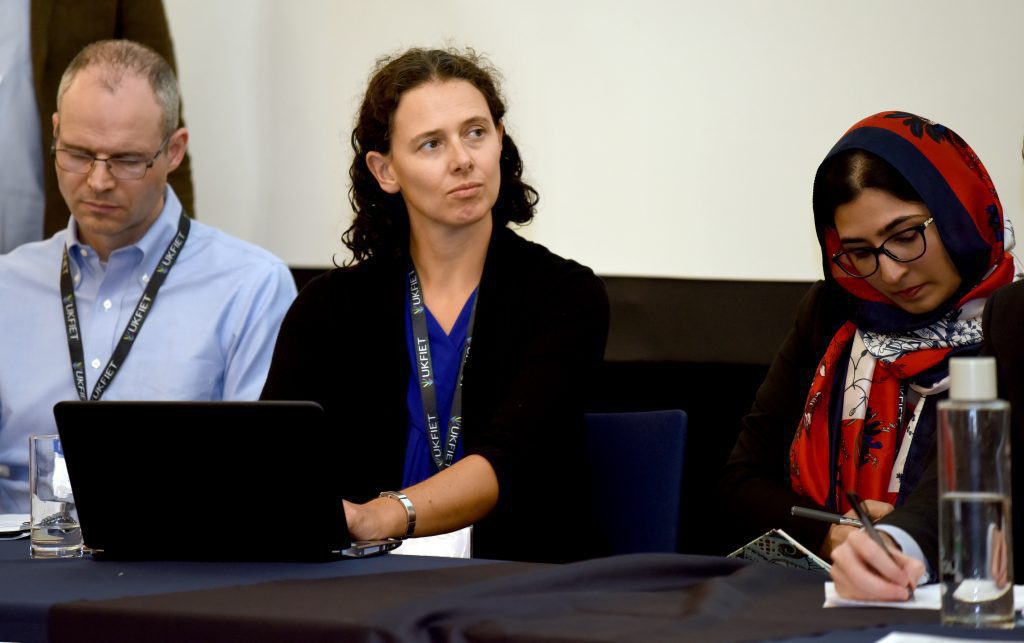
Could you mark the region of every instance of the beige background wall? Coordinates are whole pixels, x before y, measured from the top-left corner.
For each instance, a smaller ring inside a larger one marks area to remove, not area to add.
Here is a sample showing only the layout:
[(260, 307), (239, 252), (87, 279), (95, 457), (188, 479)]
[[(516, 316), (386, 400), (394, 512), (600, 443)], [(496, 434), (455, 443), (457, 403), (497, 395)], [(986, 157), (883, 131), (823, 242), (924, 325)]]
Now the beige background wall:
[(822, 0), (596, 0), (573, 2), (562, 0), (451, 0), (371, 2), (360, 0), (165, 0), (175, 41), (192, 141), (199, 217), (272, 250), (292, 265), (325, 266), (342, 250), (338, 238), (352, 216), (346, 199), (351, 121), (372, 64), (379, 55), (414, 45), (468, 44), (487, 54), (503, 72), (510, 106), (507, 125), (522, 149), (529, 179), (543, 197), (537, 219), (523, 234), (606, 274), (749, 279), (806, 280), (821, 274), (810, 219), (812, 172), (836, 139), (861, 116), (886, 109), (907, 109), (950, 125), (972, 144), (992, 173), (1008, 214), (1021, 220), (1024, 174), (1020, 153), (1024, 118), (1024, 3), (1016, 0), (939, 0), (834, 2)]

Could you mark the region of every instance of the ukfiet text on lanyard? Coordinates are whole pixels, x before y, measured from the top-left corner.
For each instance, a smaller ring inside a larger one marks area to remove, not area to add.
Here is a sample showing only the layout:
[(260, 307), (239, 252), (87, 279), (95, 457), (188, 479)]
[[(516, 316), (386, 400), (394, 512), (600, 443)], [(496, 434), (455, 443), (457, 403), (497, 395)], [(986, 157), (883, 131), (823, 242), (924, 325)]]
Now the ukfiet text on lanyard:
[(437, 397), (426, 317), (426, 309), (416, 268), (412, 266), (408, 274), (409, 283), (410, 313), (415, 344), (418, 378), (430, 445), (431, 458), (438, 472), (452, 465), (462, 430), (462, 384), (464, 369), (469, 356), (475, 319), (476, 308), (479, 295), (474, 300), (452, 400), (447, 437), (442, 441), (438, 419)]
[(177, 259), (187, 239), (190, 228), (190, 220), (182, 212), (177, 231), (148, 282), (102, 374), (95, 384), (91, 397), (87, 394), (84, 351), (67, 247), (64, 248), (60, 279), (61, 295), (73, 378), (80, 400), (99, 400), (121, 368), (154, 304), (158, 291)]

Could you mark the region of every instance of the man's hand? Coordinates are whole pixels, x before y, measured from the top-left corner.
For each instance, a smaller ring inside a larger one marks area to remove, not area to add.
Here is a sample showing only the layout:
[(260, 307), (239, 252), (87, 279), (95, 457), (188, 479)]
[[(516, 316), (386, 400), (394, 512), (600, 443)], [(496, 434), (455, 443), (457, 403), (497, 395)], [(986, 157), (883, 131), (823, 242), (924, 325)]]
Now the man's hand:
[(853, 530), (832, 553), (833, 566), (830, 573), (840, 597), (857, 600), (903, 601), (909, 598), (909, 588), (914, 588), (925, 570), (923, 562), (903, 554), (889, 536), (883, 532), (881, 537), (886, 540), (892, 558), (862, 530)]

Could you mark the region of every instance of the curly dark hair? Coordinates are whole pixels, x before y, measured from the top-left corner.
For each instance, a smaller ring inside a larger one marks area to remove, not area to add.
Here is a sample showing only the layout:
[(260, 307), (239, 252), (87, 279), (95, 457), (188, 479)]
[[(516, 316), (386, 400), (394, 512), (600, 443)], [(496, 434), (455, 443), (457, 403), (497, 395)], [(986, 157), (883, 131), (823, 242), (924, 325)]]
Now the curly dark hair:
[[(471, 49), (430, 50), (414, 48), (396, 56), (387, 56), (378, 60), (369, 82), (351, 138), (354, 156), (349, 173), (351, 184), (348, 198), (356, 218), (341, 239), (353, 254), (352, 263), (364, 261), (372, 257), (400, 257), (408, 254), (409, 242), (408, 212), (401, 194), (388, 194), (381, 189), (366, 163), (366, 154), (372, 150), (387, 155), (390, 150), (392, 121), (401, 97), (404, 93), (430, 81), (465, 80), (478, 89), (485, 99), (494, 124), (499, 126), (507, 110), (497, 84), (498, 73), (486, 60)], [(518, 149), (506, 129), (503, 135), (499, 165), (501, 180), (498, 197), (492, 209), (493, 224), (503, 228), (510, 222), (525, 224), (532, 220), (539, 197), (537, 191), (522, 180), (523, 165)]]

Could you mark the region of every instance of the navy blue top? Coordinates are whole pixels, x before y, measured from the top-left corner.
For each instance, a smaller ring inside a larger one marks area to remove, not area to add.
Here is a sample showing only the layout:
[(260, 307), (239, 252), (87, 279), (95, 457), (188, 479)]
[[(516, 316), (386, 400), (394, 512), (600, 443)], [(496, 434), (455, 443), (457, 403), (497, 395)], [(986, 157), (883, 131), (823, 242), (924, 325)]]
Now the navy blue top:
[[(450, 334), (446, 334), (429, 309), (424, 305), (433, 369), (434, 390), (437, 397), (437, 411), (441, 428), (442, 446), (446, 443), (453, 396), (473, 305), (477, 294), (475, 289), (466, 302), (453, 326)], [(410, 372), (407, 391), (407, 407), (409, 411), (407, 443), (403, 471), (402, 489), (413, 485), (433, 475), (436, 471), (430, 452), (425, 414), (418, 375), (418, 362), (411, 320), (409, 295), (405, 299), (405, 324), (408, 358), (410, 362)], [(463, 440), (460, 436), (453, 461), (458, 461), (463, 455)]]

